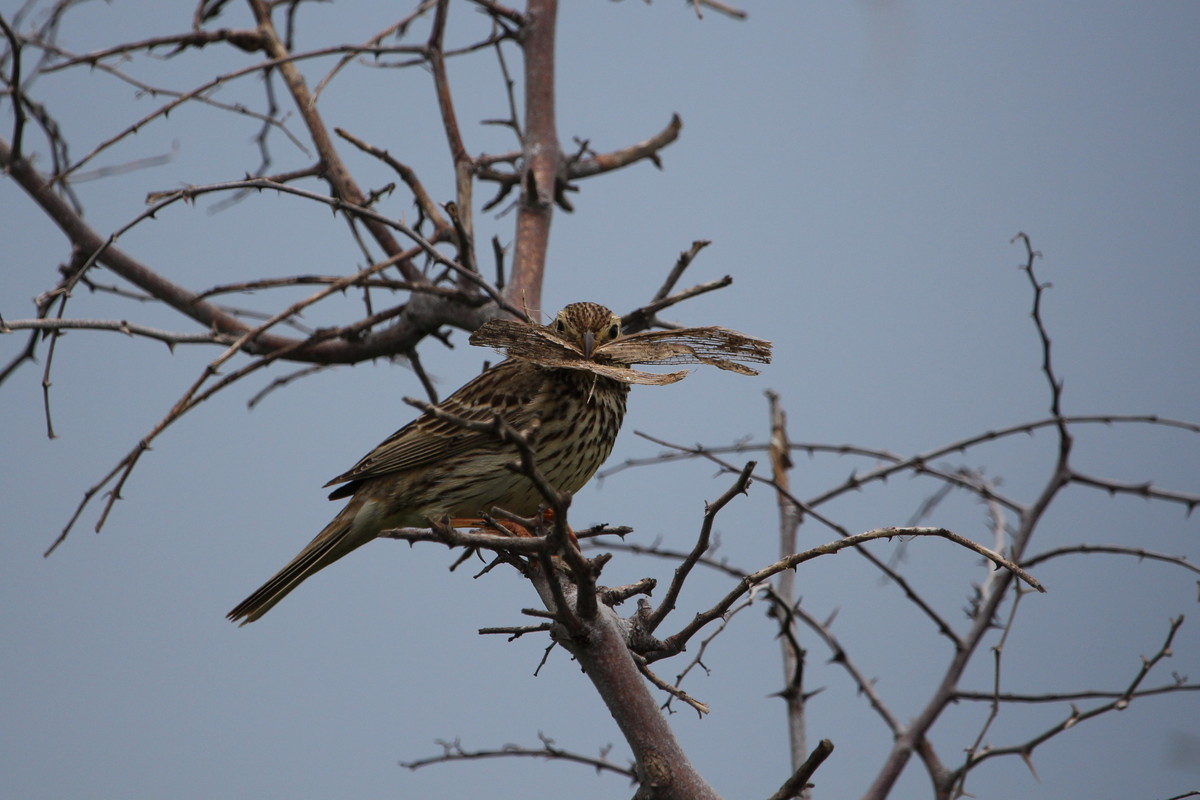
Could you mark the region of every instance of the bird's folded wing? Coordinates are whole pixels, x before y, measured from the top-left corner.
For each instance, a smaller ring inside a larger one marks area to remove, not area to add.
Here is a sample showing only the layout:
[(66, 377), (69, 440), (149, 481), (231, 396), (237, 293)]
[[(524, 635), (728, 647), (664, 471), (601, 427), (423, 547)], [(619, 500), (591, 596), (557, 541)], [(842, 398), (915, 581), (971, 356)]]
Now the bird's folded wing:
[[(329, 481), (326, 486), (377, 477), (401, 471), (427, 467), (474, 450), (494, 446), (494, 436), (486, 432), (468, 430), (449, 419), (440, 419), (429, 413), (425, 413), (384, 440), (349, 470)], [(498, 414), (518, 430), (527, 427), (535, 414), (536, 396), (540, 381), (523, 379), (513, 362), (503, 362), (473, 379), (436, 406), (448, 415), (472, 422), (491, 422)]]

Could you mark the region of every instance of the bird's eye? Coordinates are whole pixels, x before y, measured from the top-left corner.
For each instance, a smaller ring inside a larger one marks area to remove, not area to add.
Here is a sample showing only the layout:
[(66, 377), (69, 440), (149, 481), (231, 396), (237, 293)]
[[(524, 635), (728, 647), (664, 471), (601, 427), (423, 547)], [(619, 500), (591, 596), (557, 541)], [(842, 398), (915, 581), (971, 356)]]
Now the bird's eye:
[(564, 322), (561, 318), (555, 319), (555, 329), (560, 332), (564, 331), (565, 326)]
[(617, 324), (613, 324), (608, 331), (608, 339), (615, 339), (619, 335), (620, 331), (620, 326)]

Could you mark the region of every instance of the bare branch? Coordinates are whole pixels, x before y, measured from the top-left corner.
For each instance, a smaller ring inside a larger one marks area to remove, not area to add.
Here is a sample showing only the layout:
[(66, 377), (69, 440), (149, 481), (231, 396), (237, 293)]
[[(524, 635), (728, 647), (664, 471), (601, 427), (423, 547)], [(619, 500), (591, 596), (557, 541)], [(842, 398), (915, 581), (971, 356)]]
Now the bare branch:
[[(789, 606), (770, 584), (758, 584), (772, 605), (772, 613), (778, 618), (790, 619), (794, 616), (817, 633), (831, 651), (830, 662), (841, 665), (848, 672), (855, 684), (860, 695), (865, 697), (893, 734), (899, 733), (901, 726), (877, 692), (874, 681), (866, 677), (852, 660), (848, 652), (832, 632), (830, 623), (819, 621), (799, 605)], [(665, 548), (658, 545), (647, 546), (634, 543), (609, 543), (605, 546), (610, 550), (619, 550), (638, 555), (646, 555), (681, 562), (689, 553)], [(740, 580), (749, 575), (749, 571), (709, 557), (699, 559), (699, 564)]]
[[(939, 632), (953, 643), (956, 649), (961, 648), (961, 642), (957, 634), (949, 624), (916, 590), (907, 579), (872, 553), (862, 548), (856, 548), (855, 552), (868, 561), (904, 592), (905, 596), (919, 608), (933, 623)], [(853, 535), (847, 529), (817, 511), (813, 505), (803, 502), (776, 484), (770, 476), (756, 475), (752, 477), (771, 486), (799, 508), (800, 512), (816, 520), (843, 538)], [(729, 462), (716, 457), (712, 451), (700, 446), (690, 447), (669, 443), (635, 430), (636, 434), (655, 443), (707, 459), (731, 474), (737, 472), (737, 468)]]
[(604, 589), (601, 593), (601, 602), (611, 607), (620, 604), (629, 599), (640, 594), (650, 595), (657, 585), (657, 581), (652, 578), (644, 578), (632, 584)]
[[(263, 0), (250, 0), (250, 5), (263, 40), (263, 50), (276, 62), (275, 67), (282, 76), (293, 98), (298, 113), (305, 123), (325, 170), (324, 176), (329, 183), (334, 195), (351, 206), (364, 206), (365, 197), (334, 147), (328, 131), (298, 66), (276, 32), (267, 2)], [(365, 218), (364, 223), (378, 244), (389, 257), (398, 257), (403, 250), (385, 226), (375, 219)], [(397, 264), (406, 280), (420, 283), (424, 278), (419, 269), (407, 259), (400, 259)]]
[[(962, 691), (955, 692), (955, 700), (982, 702), (990, 702), (997, 700), (1002, 703), (1040, 704), (1049, 703), (1071, 703), (1083, 700), (1106, 699), (1116, 699), (1126, 696), (1126, 690), (1077, 690), (1079, 691), (1037, 693)], [(1186, 682), (1178, 678), (1170, 683), (1155, 687), (1137, 690), (1127, 695), (1131, 699), (1149, 697), (1178, 692), (1187, 692), (1200, 691), (1200, 683)]]
[(342, 128), (334, 128), (335, 133), (361, 150), (381, 160), (394, 170), (409, 188), (420, 211), (433, 223), (435, 231), (429, 238), (432, 243), (442, 241), (451, 229), (437, 205), (428, 194), (414, 170), (391, 156), (388, 150), (371, 145)]
[(742, 578), (737, 586), (709, 610), (697, 614), (693, 620), (677, 633), (662, 641), (662, 650), (647, 656), (648, 662), (680, 653), (690, 638), (699, 630), (726, 612), (740, 596), (752, 590), (755, 585), (786, 569), (794, 569), (801, 563), (876, 539), (903, 536), (931, 536), (944, 538), (979, 554), (1015, 575), (1039, 591), (1045, 591), (1041, 584), (1010, 560), (948, 530), (940, 528), (882, 528), (851, 536), (789, 556)]
[(414, 21), (427, 13), (435, 4), (437, 0), (422, 0), (408, 15), (373, 35), (360, 46), (347, 51), (329, 73), (319, 81), (313, 93), (314, 99), (319, 98), (322, 91), (328, 86), (341, 70), (353, 61), (355, 57), (366, 54), (381, 55), (385, 52), (409, 52), (424, 53), (424, 47), (389, 48), (380, 44), (390, 38), (403, 36)]
[[(792, 611), (796, 606), (795, 570), (779, 573), (774, 588), (779, 600), (771, 609), (780, 625), (779, 640), (784, 677), (784, 687), (780, 694), (785, 703), (786, 722), (788, 727), (790, 760), (793, 770), (800, 769), (807, 749), (806, 708), (803, 681), (806, 654), (799, 643)], [(779, 555), (784, 557), (797, 551), (797, 536), (801, 518), (799, 506), (789, 499), (790, 491), (789, 471), (793, 465), (790, 456), (786, 415), (775, 392), (767, 391), (771, 435), (769, 453), (773, 481), (777, 488), (776, 493), (779, 521)], [(799, 793), (807, 795), (802, 785)]]
[(688, 0), (689, 4), (692, 5), (698, 18), (703, 18), (702, 8), (709, 8), (731, 18), (741, 20), (746, 19), (749, 15), (743, 10), (719, 0)]
[[(46, 557), (64, 540), (85, 508), (97, 492), (111, 481), (116, 480), (94, 528), (98, 532), (102, 528), (116, 500), (120, 499), (120, 491), (140, 458), (155, 438), (184, 414), (219, 391), (251, 373), (285, 357), (292, 351), (313, 342), (344, 333), (342, 329), (317, 333), (307, 342), (297, 342), (292, 346), (272, 352), (229, 374), (202, 391), (204, 387), (224, 363), (243, 350), (248, 342), (279, 322), (341, 287), (336, 285), (330, 286), (278, 313), (254, 329), (249, 330), (228, 345), (224, 353), (208, 365), (200, 376), (171, 409), (155, 426), (102, 480), (87, 490), (75, 512), (58, 537), (45, 552)], [(346, 330), (369, 326), (400, 313), (401, 309), (391, 309), (363, 320), (355, 326), (349, 326)], [(359, 276), (383, 269), (388, 262), (366, 268)]]
[[(963, 638), (963, 647), (955, 653), (943, 675), (940, 683), (924, 707), (904, 732), (896, 738), (891, 751), (865, 795), (863, 800), (882, 800), (887, 797), (913, 752), (928, 748), (927, 733), (950, 700), (959, 680), (987, 631), (1016, 573), (1011, 571), (997, 575), (993, 583), (991, 595), (979, 602), (971, 628)], [(1068, 485), (1071, 470), (1069, 463), (1073, 440), (1061, 411), (1061, 383), (1051, 365), (1050, 340), (1041, 316), (1041, 301), (1045, 287), (1037, 281), (1033, 271), (1033, 263), (1037, 255), (1026, 236), (1019, 234), (1026, 246), (1027, 260), (1023, 267), (1033, 288), (1033, 318), (1041, 343), (1043, 371), (1051, 388), (1051, 413), (1058, 436), (1058, 452), (1052, 471), (1037, 497), (1029, 507), (1022, 510), (1019, 523), (1013, 532), (1010, 551), (1015, 562), (1021, 560), (1038, 525), (1061, 490)]]
[[(765, 584), (761, 584), (742, 601), (735, 605), (717, 620), (716, 624), (712, 626), (711, 632), (700, 640), (699, 646), (695, 648), (695, 653), (684, 667), (677, 673), (674, 684), (674, 688), (680, 688), (689, 674), (697, 667), (704, 670), (705, 674), (711, 674), (711, 671), (704, 662), (708, 650), (725, 631), (740, 613), (754, 605), (756, 597), (760, 593), (769, 596), (771, 588)], [(675, 698), (671, 697), (663, 705), (663, 709), (670, 709)]]
[(0, 320), (0, 334), (10, 333), (19, 330), (53, 331), (60, 332), (66, 330), (93, 330), (118, 332), (131, 337), (143, 337), (162, 341), (172, 348), (178, 344), (216, 344), (227, 345), (237, 340), (235, 336), (216, 332), (189, 334), (162, 330), (120, 320), (37, 319), (29, 320)]
[(567, 178), (585, 178), (622, 168), (644, 159), (650, 160), (657, 168), (663, 169), (658, 153), (677, 139), (682, 126), (681, 118), (675, 113), (665, 128), (653, 137), (613, 152), (595, 155), (591, 158), (573, 159), (567, 163)]
[(1113, 711), (1124, 710), (1134, 698), (1139, 696), (1139, 687), (1152, 670), (1164, 659), (1171, 655), (1173, 639), (1184, 620), (1182, 615), (1170, 620), (1168, 632), (1158, 651), (1151, 658), (1142, 657), (1140, 668), (1125, 689), (1109, 702), (1085, 711), (1079, 709), (1073, 705), (1067, 718), (1026, 741), (1012, 746), (984, 749), (977, 753), (969, 753), (966, 761), (958, 768), (947, 775), (945, 781), (948, 786), (959, 784), (966, 773), (982, 762), (998, 756), (1009, 755), (1020, 755), (1028, 764), (1035, 749), (1048, 740), (1083, 722)]
[(746, 493), (756, 462), (750, 461), (745, 465), (735, 481), (713, 504), (706, 503), (701, 529), (691, 552), (675, 570), (673, 579), (663, 600), (645, 622), (645, 628), (652, 633), (676, 606), (677, 599), (689, 574), (699, 559), (708, 551), (712, 528), (716, 516), (734, 497)]
[(557, 748), (553, 741), (538, 733), (543, 743), (543, 748), (527, 748), (510, 744), (499, 749), (467, 751), (462, 748), (459, 739), (452, 742), (438, 741), (444, 750), (443, 755), (402, 762), (401, 766), (413, 770), (432, 765), (457, 761), (499, 758), (530, 757), (573, 762), (592, 767), (598, 772), (607, 771), (635, 780), (636, 776), (633, 769), (619, 766), (607, 760), (605, 751), (598, 757), (591, 757)]
[(641, 320), (645, 320), (644, 327), (654, 327), (673, 328), (679, 326), (660, 321), (656, 315), (658, 311), (705, 293), (727, 287), (732, 284), (733, 278), (727, 275), (721, 278), (700, 284), (653, 302), (631, 312), (623, 320), (623, 326), (631, 332), (642, 329), (643, 324)]
[(771, 796), (768, 800), (788, 800), (801, 796), (809, 786), (809, 781), (815, 772), (834, 750), (834, 744), (829, 739), (822, 739), (806, 760), (793, 774), (776, 793)]
[(837, 664), (844, 668), (854, 682), (858, 693), (867, 699), (870, 706), (880, 717), (891, 734), (896, 735), (902, 727), (899, 721), (883, 701), (876, 688), (875, 681), (865, 675), (851, 658), (848, 652), (838, 639), (832, 632), (830, 623), (819, 621), (799, 605), (793, 609), (796, 617), (817, 633), (831, 651), (830, 662)]
[[(453, 264), (408, 226), (366, 209), (351, 207), (339, 200), (261, 178), (180, 190), (160, 199), (107, 239), (94, 232), (84, 221), (25, 160), (12, 160), (10, 150), (0, 141), (0, 168), (5, 168), (64, 230), (78, 250), (90, 256), (55, 292), (65, 297), (91, 263), (100, 263), (172, 307), (214, 331), (241, 336), (251, 354), (286, 353), (291, 360), (306, 360), (325, 363), (349, 363), (408, 350), (437, 324), (449, 324), (456, 308), (464, 327), (474, 329), (486, 314), (466, 310), (471, 305), (451, 300), (437, 307), (422, 307), (422, 315), (434, 317), (418, 325), (400, 323), (383, 332), (356, 340), (332, 335), (304, 341), (264, 333), (266, 328), (253, 329), (186, 289), (166, 279), (113, 244), (121, 234), (173, 202), (185, 201), (207, 191), (225, 191), (231, 188), (267, 188), (321, 202), (410, 235), (427, 254), (444, 264)], [(379, 270), (369, 268), (330, 286), (325, 296)], [(381, 263), (386, 266), (402, 263), (420, 251), (409, 250), (395, 255)], [(481, 280), (477, 285), (486, 293), (494, 291)]]
[(1104, 490), (1110, 495), (1123, 494), (1129, 494), (1148, 499), (1163, 500), (1183, 504), (1189, 515), (1200, 503), (1200, 495), (1155, 488), (1148, 482), (1135, 484), (1120, 482), (1110, 479), (1099, 479), (1071, 470), (1069, 478), (1070, 482)]
[[(1009, 608), (1008, 618), (1002, 629), (1000, 640), (992, 649), (993, 661), (993, 695), (988, 714), (975, 739), (966, 749), (968, 762), (972, 760), (979, 751), (992, 725), (999, 715), (1001, 706), (999, 698), (1001, 679), (1002, 658), (1009, 634), (1013, 629), (1013, 624), (1024, 593), (1017, 591)], [(964, 784), (967, 773), (965, 769), (951, 788), (951, 796), (957, 797), (965, 793)]]
[(653, 685), (690, 706), (701, 716), (710, 712), (709, 706), (693, 698), (677, 686), (673, 686), (662, 680), (650, 670), (645, 659), (639, 655), (634, 655), (639, 670)]
[(412, 543), (425, 542), (441, 544), (453, 548), (475, 548), (491, 550), (497, 552), (531, 556), (548, 551), (552, 546), (544, 537), (530, 536), (516, 536), (486, 533), (480, 530), (466, 531), (446, 525), (440, 525), (434, 528), (419, 528), (405, 527), (386, 530), (379, 533), (379, 538), (392, 539)]
[[(792, 450), (802, 452), (860, 456), (871, 461), (881, 461), (886, 463), (863, 473), (855, 472), (843, 483), (809, 500), (805, 506), (813, 508), (845, 494), (859, 490), (870, 483), (886, 481), (889, 477), (907, 471), (928, 475), (952, 483), (976, 493), (984, 500), (996, 500), (1012, 511), (1023, 512), (1026, 507), (986, 486), (966, 480), (957, 471), (949, 472), (932, 467), (930, 462), (988, 443), (1015, 436), (1030, 435), (1044, 428), (1058, 426), (1059, 419), (1045, 418), (993, 430), (952, 442), (913, 456), (904, 457), (882, 450), (849, 444), (805, 443), (791, 443)], [(670, 448), (672, 452), (645, 459), (631, 459), (597, 474), (602, 479), (630, 468), (695, 458), (705, 458), (721, 464), (714, 456), (733, 453), (768, 452), (769, 442), (745, 442), (723, 447), (691, 447), (669, 443), (638, 433), (652, 442)], [(1174, 428), (1200, 434), (1200, 423), (1151, 415), (1074, 415), (1061, 418), (1068, 425), (1090, 425), (1144, 424)], [(756, 476), (759, 481), (770, 478)]]
[(516, 226), (517, 234), (511, 274), (505, 297), (513, 305), (527, 309), (536, 316), (541, 310), (541, 294), (553, 207), (562, 197), (561, 173), (562, 155), (557, 132), (555, 105), (555, 62), (554, 49), (557, 6), (556, 0), (529, 0), (523, 22), (525, 136), (523, 142), (524, 159)]
[(24, 98), (22, 92), (22, 41), (4, 18), (0, 15), (0, 30), (8, 41), (11, 56), (12, 67), (8, 82), (13, 106), (13, 115), (12, 150), (14, 157), (18, 159), (22, 157), (23, 134), (27, 117)]
[(1141, 560), (1154, 560), (1174, 564), (1195, 573), (1200, 574), (1200, 566), (1193, 564), (1183, 555), (1175, 556), (1133, 547), (1114, 545), (1096, 545), (1084, 543), (1065, 546), (1043, 552), (1023, 560), (1022, 567), (1029, 569), (1040, 563), (1055, 558), (1070, 555), (1097, 553), (1114, 554), (1131, 556)]
[(50, 73), (82, 64), (94, 67), (102, 60), (118, 55), (124, 55), (142, 50), (148, 51), (168, 46), (173, 49), (165, 57), (170, 58), (190, 48), (201, 48), (212, 43), (227, 42), (246, 52), (254, 52), (264, 49), (265, 42), (257, 30), (216, 29), (212, 30), (197, 30), (186, 33), (161, 36), (130, 42), (72, 57), (45, 67), (41, 72)]
[(267, 395), (276, 390), (284, 387), (300, 379), (328, 369), (328, 365), (312, 365), (277, 378), (272, 381), (247, 401), (247, 407), (252, 409), (265, 399)]
[[(676, 262), (661, 286), (652, 299), (651, 303), (657, 303), (665, 299), (670, 295), (682, 274), (704, 248), (712, 243), (708, 240), (695, 240), (688, 250), (681, 252)], [(655, 307), (654, 311), (661, 310)], [(633, 317), (633, 313), (627, 316)], [(634, 322), (631, 318), (630, 323)]]
[(525, 19), (522, 13), (498, 3), (493, 0), (472, 0), (475, 4), (480, 6), (486, 10), (494, 18), (507, 20), (509, 22), (519, 26), (523, 24)]
[(513, 641), (523, 635), (531, 633), (550, 632), (552, 628), (552, 624), (548, 622), (536, 625), (491, 627), (481, 628), (477, 631), (481, 635), (487, 635), (504, 634), (509, 636), (509, 641)]
[(1063, 383), (1053, 369), (1051, 357), (1051, 341), (1042, 316), (1041, 306), (1045, 291), (1050, 288), (1050, 284), (1039, 282), (1033, 270), (1034, 261), (1041, 256), (1040, 252), (1034, 250), (1028, 236), (1020, 231), (1010, 242), (1022, 241), (1027, 255), (1027, 261), (1021, 268), (1027, 275), (1033, 290), (1033, 308), (1031, 313), (1042, 347), (1042, 368), (1051, 390), (1051, 400), (1050, 409), (1054, 419), (1058, 420), (1060, 438), (1067, 444), (1063, 445), (1069, 450), (1070, 436), (1062, 420), (1063, 416), (1061, 406)]
[(467, 154), (454, 108), (446, 67), (443, 41), (449, 5), (448, 0), (438, 0), (435, 10), (434, 19), (426, 49), (433, 78), (438, 105), (454, 169), (455, 181), (455, 207), (458, 213), (453, 215), (456, 229), (461, 260), (465, 266), (474, 268), (473, 253), (474, 228), (473, 223), (473, 161)]

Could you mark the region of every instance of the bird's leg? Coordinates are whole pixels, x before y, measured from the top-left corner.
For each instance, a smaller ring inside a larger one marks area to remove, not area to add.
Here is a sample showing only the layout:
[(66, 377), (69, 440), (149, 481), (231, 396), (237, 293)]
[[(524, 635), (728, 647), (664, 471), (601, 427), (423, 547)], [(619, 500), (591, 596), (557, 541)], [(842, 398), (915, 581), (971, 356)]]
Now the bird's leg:
[(472, 528), (475, 532), (496, 534), (494, 533), (506, 534), (518, 537), (535, 537), (529, 526), (534, 520), (522, 521), (517, 519), (499, 518), (488, 515), (483, 517), (457, 517), (448, 519), (450, 526), (454, 528)]
[[(501, 531), (517, 537), (534, 537), (541, 534), (535, 533), (530, 529), (543, 530), (553, 526), (554, 514), (551, 509), (541, 509), (535, 516), (527, 520), (516, 518), (503, 518), (491, 516), (481, 517), (457, 517), (448, 519), (450, 526), (456, 528), (473, 528), (477, 530), (494, 532)], [(573, 531), (568, 527), (567, 532), (569, 540), (577, 546), (578, 541)]]
[(478, 517), (452, 517), (447, 520), (451, 528), (480, 528), (485, 527), (488, 523), (484, 518)]
[[(553, 527), (555, 516), (553, 510), (547, 508), (540, 510), (538, 519), (543, 527), (548, 529)], [(575, 548), (578, 549), (578, 539), (568, 524), (566, 531), (568, 539)]]

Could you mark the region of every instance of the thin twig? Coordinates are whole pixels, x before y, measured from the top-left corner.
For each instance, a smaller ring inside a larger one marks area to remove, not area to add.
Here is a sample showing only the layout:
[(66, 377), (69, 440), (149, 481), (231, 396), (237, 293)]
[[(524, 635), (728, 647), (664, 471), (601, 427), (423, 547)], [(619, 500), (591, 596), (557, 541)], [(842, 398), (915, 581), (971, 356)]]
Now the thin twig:
[(1150, 551), (1142, 548), (1114, 545), (1099, 545), (1083, 543), (1055, 548), (1030, 557), (1022, 561), (1022, 566), (1027, 569), (1031, 568), (1042, 562), (1061, 556), (1097, 553), (1124, 555), (1134, 557), (1140, 560), (1154, 560), (1173, 564), (1200, 575), (1200, 566), (1189, 562), (1186, 556), (1181, 555), (1177, 556)]
[[(951, 641), (957, 649), (962, 647), (958, 635), (946, 620), (921, 596), (907, 579), (872, 553), (860, 548), (855, 551), (878, 569), (906, 595), (935, 625), (939, 633)], [(771, 486), (797, 506), (801, 513), (819, 522), (843, 538), (851, 536), (850, 531), (818, 511), (812, 504), (801, 501), (792, 494), (776, 484), (769, 475), (754, 475), (754, 479)], [(716, 457), (713, 452), (702, 447), (690, 447), (672, 444), (635, 430), (637, 435), (661, 445), (685, 451), (709, 460), (731, 474), (737, 472), (737, 468), (731, 463)]]
[(71, 330), (91, 330), (117, 332), (132, 337), (142, 337), (162, 341), (172, 348), (179, 344), (214, 344), (229, 345), (238, 338), (232, 335), (218, 332), (196, 333), (182, 333), (152, 328), (123, 320), (98, 320), (64, 319), (46, 319), (6, 320), (0, 322), (0, 334), (10, 333), (19, 330), (58, 331)]
[(809, 781), (815, 772), (834, 750), (833, 742), (823, 738), (805, 761), (769, 800), (789, 800), (801, 796), (809, 785)]
[(965, 773), (984, 761), (1003, 755), (1018, 755), (1032, 768), (1031, 756), (1036, 748), (1050, 739), (1083, 722), (1113, 711), (1123, 710), (1137, 697), (1147, 695), (1139, 692), (1140, 685), (1153, 669), (1164, 659), (1172, 655), (1172, 644), (1177, 632), (1185, 620), (1182, 615), (1170, 620), (1168, 632), (1158, 651), (1150, 658), (1142, 657), (1140, 667), (1126, 688), (1109, 702), (1083, 712), (1073, 705), (1067, 718), (1022, 743), (1006, 747), (986, 748), (976, 753), (970, 753), (962, 765), (945, 776), (945, 785), (954, 786), (960, 783)]
[(653, 685), (690, 706), (700, 715), (709, 713), (710, 709), (708, 705), (697, 700), (681, 689), (664, 681), (652, 672), (647, 665), (646, 659), (637, 654), (632, 654), (639, 670)]
[(706, 503), (701, 529), (691, 552), (675, 570), (672, 581), (662, 601), (645, 622), (646, 631), (653, 632), (676, 606), (677, 599), (689, 574), (697, 562), (708, 550), (713, 526), (717, 514), (735, 497), (746, 492), (756, 462), (750, 461), (745, 465), (735, 481), (717, 500), (710, 504)]
[(761, 582), (786, 569), (794, 569), (804, 562), (876, 539), (903, 536), (936, 537), (943, 538), (978, 553), (1041, 592), (1046, 591), (1039, 582), (1010, 560), (968, 539), (943, 528), (900, 528), (888, 527), (857, 534), (789, 556), (742, 578), (739, 585), (709, 609), (700, 613), (680, 631), (664, 640), (662, 651), (647, 655), (647, 660), (651, 661), (677, 654), (694, 634), (727, 611), (737, 599)]
[(442, 755), (409, 761), (400, 762), (401, 766), (414, 770), (431, 765), (458, 761), (497, 758), (530, 757), (573, 762), (594, 768), (597, 772), (606, 771), (624, 776), (631, 780), (636, 780), (634, 769), (621, 767), (607, 760), (603, 751), (600, 757), (586, 756), (557, 748), (552, 741), (539, 734), (544, 746), (540, 748), (526, 748), (515, 745), (506, 745), (500, 749), (468, 751), (463, 749), (458, 739), (452, 742), (438, 741), (445, 751)]

